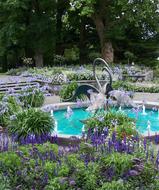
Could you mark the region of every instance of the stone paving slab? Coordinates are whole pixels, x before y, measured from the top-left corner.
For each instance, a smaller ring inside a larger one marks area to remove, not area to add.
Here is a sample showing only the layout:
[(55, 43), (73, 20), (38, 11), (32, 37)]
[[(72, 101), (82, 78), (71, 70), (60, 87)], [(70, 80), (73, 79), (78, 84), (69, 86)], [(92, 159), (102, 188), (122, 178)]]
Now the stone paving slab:
[(61, 101), (60, 102), (60, 97), (55, 95), (53, 96), (51, 96), (45, 97), (44, 105), (53, 104), (60, 103)]
[(135, 93), (133, 100), (142, 101), (146, 101), (159, 102), (159, 93)]

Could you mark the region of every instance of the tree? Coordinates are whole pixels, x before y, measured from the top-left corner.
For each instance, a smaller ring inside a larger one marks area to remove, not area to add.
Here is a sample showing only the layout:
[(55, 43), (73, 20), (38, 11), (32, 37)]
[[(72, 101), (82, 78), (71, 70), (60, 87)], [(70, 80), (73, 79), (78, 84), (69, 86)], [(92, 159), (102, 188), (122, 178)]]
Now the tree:
[[(114, 53), (113, 42), (118, 39), (125, 38), (127, 29), (130, 25), (141, 29), (141, 32), (148, 33), (151, 29), (155, 28), (151, 25), (157, 25), (158, 15), (158, 0), (151, 1), (149, 0), (137, 0), (139, 1), (133, 0), (92, 0), (70, 0), (71, 6), (71, 11), (79, 10), (79, 16), (84, 16), (88, 17), (92, 19), (94, 23), (99, 37), (101, 49), (102, 56), (105, 60), (109, 62), (113, 62), (114, 58)], [(153, 31), (154, 34), (157, 31)]]
[(55, 17), (56, 9), (56, 0), (18, 0), (14, 1), (10, 0), (2, 0), (0, 3), (0, 12), (2, 16), (0, 18), (0, 39), (1, 57), (5, 56), (9, 51), (13, 51), (17, 58), (16, 63), (20, 57), (24, 56), (27, 57), (34, 57), (35, 63), (39, 67), (43, 66), (43, 60), (44, 56), (48, 56), (48, 52), (53, 55), (54, 51), (55, 39), (55, 27), (56, 21)]

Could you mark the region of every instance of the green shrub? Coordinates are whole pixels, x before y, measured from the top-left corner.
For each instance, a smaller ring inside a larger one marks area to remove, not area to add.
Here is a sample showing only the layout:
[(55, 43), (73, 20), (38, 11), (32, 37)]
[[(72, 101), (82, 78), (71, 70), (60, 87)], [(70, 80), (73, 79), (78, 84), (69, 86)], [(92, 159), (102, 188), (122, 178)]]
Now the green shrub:
[(16, 69), (11, 69), (7, 72), (7, 76), (8, 75), (18, 76), (22, 74), (22, 72), (26, 71), (28, 69), (25, 67), (20, 67)]
[(43, 145), (40, 144), (39, 146), (38, 144), (36, 145), (35, 146), (40, 153), (45, 154), (47, 150), (49, 153), (49, 151), (53, 151), (57, 158), (58, 152), (58, 146), (55, 144), (48, 143), (44, 143)]
[(89, 52), (88, 56), (91, 61), (93, 62), (96, 58), (100, 58), (101, 57), (101, 53), (93, 51), (91, 52)]
[[(58, 155), (58, 149), (57, 145), (49, 144), (51, 143), (45, 143), (47, 144), (30, 146), (31, 145), (21, 146), (15, 153), (14, 151), (10, 152), (5, 152), (1, 154), (0, 155), (0, 170), (2, 174), (7, 175), (6, 179), (8, 182), (8, 178), (12, 188), (10, 189), (17, 189), (18, 186), (20, 190), (29, 190), (35, 187), (35, 189), (44, 189), (44, 183), (46, 186), (46, 182), (44, 181), (44, 177), (46, 172), (50, 171), (50, 169), (47, 164), (49, 161), (49, 156), (44, 164), (41, 159), (46, 159), (46, 154), (50, 153), (50, 152), (56, 156)], [(54, 164), (56, 162), (50, 161), (50, 163)], [(52, 178), (55, 176), (53, 175), (50, 177)], [(39, 150), (39, 149), (43, 151), (39, 151)], [(54, 172), (53, 170), (52, 173)], [(1, 178), (0, 181), (1, 183)]]
[(98, 190), (131, 190), (131, 186), (127, 183), (125, 183), (121, 180), (117, 181), (113, 181), (104, 183), (101, 188), (97, 189)]
[(17, 113), (22, 110), (22, 108), (15, 98), (16, 97), (10, 96), (5, 96), (7, 95), (3, 96), (2, 101), (0, 103), (0, 125), (5, 127), (6, 126), (7, 126), (12, 116), (13, 118), (16, 112)]
[(126, 91), (141, 92), (156, 93), (158, 93), (159, 91), (159, 87), (154, 86), (150, 87), (146, 87), (140, 86), (142, 87), (134, 85), (133, 85), (127, 82), (119, 81), (115, 82), (113, 84), (113, 89), (118, 89), (122, 88)]
[[(106, 157), (102, 157), (100, 161), (100, 168), (101, 174), (99, 174), (103, 177), (103, 181), (105, 182), (104, 186), (102, 186), (102, 189), (110, 189), (114, 190), (118, 187), (122, 188), (123, 186), (127, 189), (128, 188), (134, 190), (139, 188), (140, 189), (149, 189), (151, 185), (153, 188), (153, 184), (156, 183), (156, 178), (155, 180), (154, 176), (156, 172), (154, 166), (149, 161), (145, 162), (143, 156), (139, 157), (136, 157), (136, 154), (130, 155), (129, 154), (113, 152), (113, 153), (109, 155)], [(119, 180), (122, 179), (124, 180)]]
[(55, 55), (54, 58), (54, 64), (59, 65), (63, 65), (65, 62), (65, 58), (61, 55)]
[(45, 188), (45, 190), (68, 190), (66, 189), (74, 190), (70, 188), (69, 187), (67, 179), (66, 181), (65, 178), (57, 177), (56, 177), (54, 179), (53, 177), (50, 181), (49, 179), (49, 183)]
[[(159, 78), (159, 66), (157, 65), (154, 70), (154, 77)], [(158, 63), (159, 65), (159, 60)]]
[(16, 114), (16, 118), (10, 122), (10, 125), (8, 129), (11, 134), (16, 134), (19, 140), (21, 138), (25, 138), (29, 135), (37, 135), (37, 136), (50, 133), (51, 131), (54, 127), (54, 121), (52, 117), (49, 113), (44, 112), (38, 109), (32, 108), (23, 111)]
[(79, 48), (77, 46), (73, 46), (75, 47), (69, 49), (65, 49), (64, 54), (64, 58), (65, 56), (66, 61), (73, 62), (78, 60), (79, 58)]
[(71, 98), (73, 94), (77, 88), (78, 86), (77, 82), (73, 82), (67, 85), (65, 85), (61, 88), (60, 95), (61, 99), (67, 99)]
[(0, 175), (0, 189), (3, 190), (11, 190), (11, 187), (9, 181), (6, 177), (1, 174)]
[(125, 136), (129, 138), (130, 136), (130, 139), (133, 134), (133, 136), (137, 135), (137, 132), (135, 128), (134, 127), (134, 123), (132, 122), (136, 121), (130, 118), (125, 114), (120, 112), (109, 111), (108, 113), (102, 114), (103, 113), (94, 116), (90, 118), (85, 121), (85, 128), (87, 132), (90, 128), (92, 132), (93, 132), (95, 128), (98, 128), (98, 132), (102, 133), (104, 128), (106, 127), (108, 128), (110, 133), (111, 133), (114, 131), (116, 131), (117, 136), (119, 139), (123, 139)]
[[(117, 180), (121, 177), (129, 170), (130, 170), (133, 164), (132, 161), (133, 156), (128, 154), (123, 154), (115, 152), (114, 152), (106, 157), (102, 157), (100, 161), (100, 164), (101, 176), (103, 176), (104, 181), (111, 180)], [(112, 172), (112, 176), (107, 173), (111, 170)], [(109, 178), (110, 176), (110, 179)]]
[(30, 107), (41, 107), (43, 105), (45, 97), (44, 98), (44, 93), (39, 89), (38, 88), (36, 89), (30, 88), (25, 91), (21, 92), (20, 101), (25, 105), (23, 106), (27, 108)]

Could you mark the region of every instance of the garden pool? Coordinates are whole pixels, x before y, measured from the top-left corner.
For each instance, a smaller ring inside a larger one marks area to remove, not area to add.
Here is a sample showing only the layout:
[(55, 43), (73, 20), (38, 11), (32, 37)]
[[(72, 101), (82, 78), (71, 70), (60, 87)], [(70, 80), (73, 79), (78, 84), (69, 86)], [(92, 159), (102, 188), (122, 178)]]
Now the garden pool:
[[(57, 124), (57, 133), (60, 135), (67, 135), (72, 136), (76, 135), (80, 136), (82, 133), (83, 123), (80, 121), (91, 117), (91, 113), (86, 111), (84, 108), (74, 108), (73, 111), (72, 115), (68, 118), (66, 118), (66, 115), (67, 111), (65, 110), (59, 110), (54, 112), (54, 117)], [(142, 110), (137, 113), (134, 112), (132, 108), (126, 108), (121, 110), (130, 117), (136, 119), (136, 127), (140, 134), (147, 135), (148, 133), (148, 128), (147, 130), (148, 122), (149, 122), (151, 127), (150, 130), (151, 134), (154, 134), (159, 132), (159, 115), (157, 111), (153, 111), (149, 109), (146, 109), (146, 114), (145, 116), (142, 112)]]

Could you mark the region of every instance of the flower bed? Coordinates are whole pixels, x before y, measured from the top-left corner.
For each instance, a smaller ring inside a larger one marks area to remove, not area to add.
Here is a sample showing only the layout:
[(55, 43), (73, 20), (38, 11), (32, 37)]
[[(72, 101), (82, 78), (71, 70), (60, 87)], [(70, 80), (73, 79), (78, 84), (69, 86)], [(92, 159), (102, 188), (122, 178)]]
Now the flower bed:
[(159, 154), (155, 153), (145, 140), (143, 142), (136, 136), (132, 142), (125, 138), (124, 141), (119, 141), (113, 137), (109, 137), (108, 134), (99, 135), (96, 133), (83, 144), (66, 147), (58, 147), (57, 145), (48, 143), (39, 145), (36, 144), (32, 145), (20, 146), (14, 151), (5, 152), (0, 154), (0, 184), (9, 189), (19, 189), (24, 190), (37, 189), (54, 190), (52, 189), (61, 190), (76, 190), (74, 189), (83, 190), (116, 190), (120, 189), (125, 190), (147, 189), (158, 190), (159, 186), (158, 176)]

